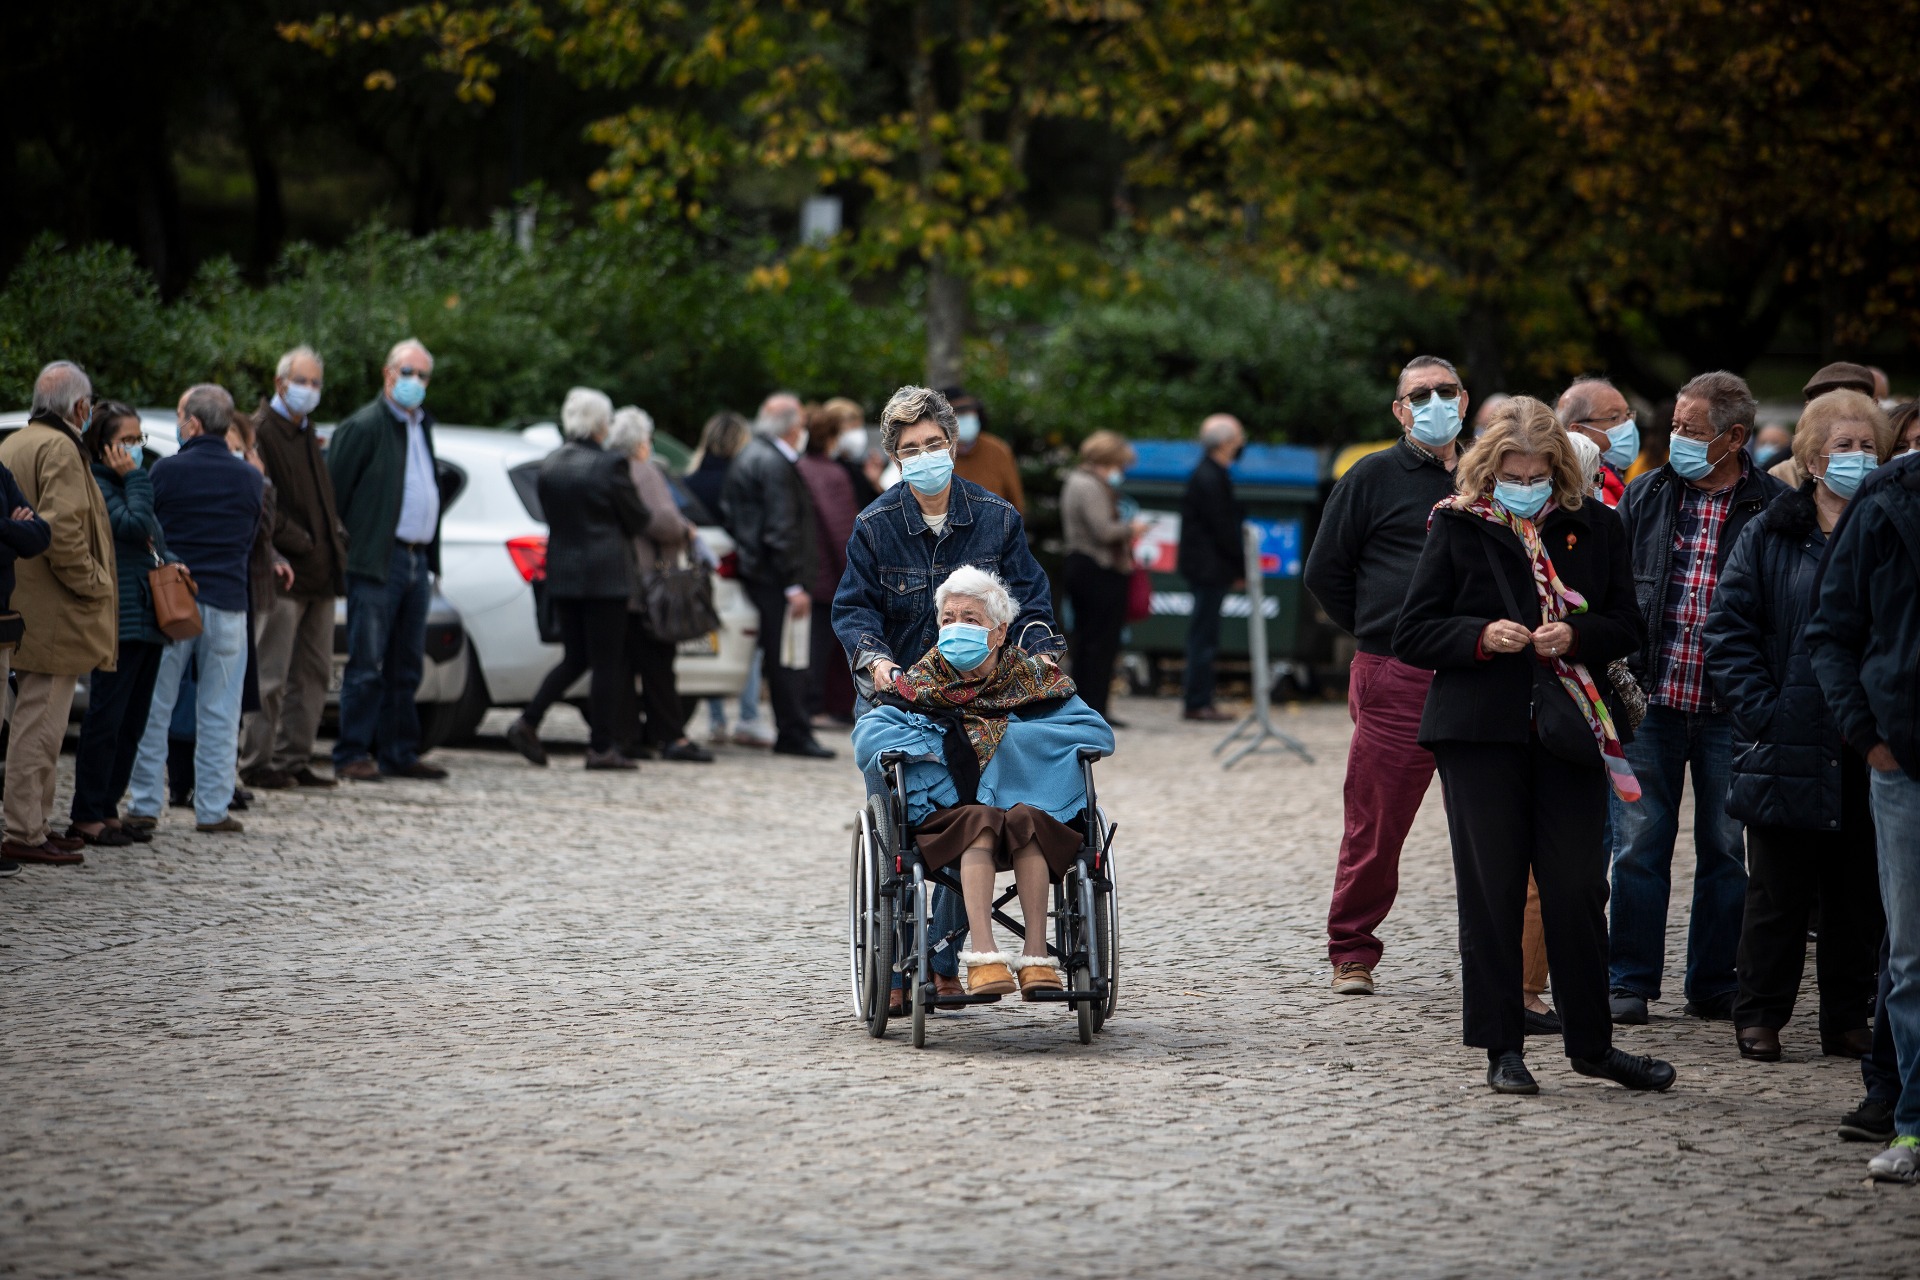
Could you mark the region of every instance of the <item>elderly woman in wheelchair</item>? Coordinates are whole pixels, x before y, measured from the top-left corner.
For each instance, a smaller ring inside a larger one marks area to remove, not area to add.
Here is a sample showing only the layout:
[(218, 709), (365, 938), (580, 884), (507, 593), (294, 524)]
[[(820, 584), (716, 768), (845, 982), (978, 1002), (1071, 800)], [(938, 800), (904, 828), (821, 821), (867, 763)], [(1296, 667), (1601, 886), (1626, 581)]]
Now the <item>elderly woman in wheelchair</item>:
[[(1075, 863), (1085, 840), (1071, 825), (1088, 805), (1080, 750), (1111, 754), (1115, 740), (1107, 723), (1081, 700), (1051, 654), (1030, 654), (1008, 638), (1019, 608), (999, 576), (970, 565), (957, 569), (934, 593), (940, 634), (936, 647), (877, 691), (874, 708), (856, 722), (852, 741), (862, 770), (877, 773), (882, 755), (905, 752), (906, 807), (922, 859), (930, 871), (956, 864), (973, 950), (960, 952), (970, 997), (1019, 992), (1029, 1001), (1063, 989), (1062, 978), (1047, 950), (1049, 886)], [(1025, 937), (1018, 956), (998, 951), (993, 940), (995, 873), (1013, 872)]]

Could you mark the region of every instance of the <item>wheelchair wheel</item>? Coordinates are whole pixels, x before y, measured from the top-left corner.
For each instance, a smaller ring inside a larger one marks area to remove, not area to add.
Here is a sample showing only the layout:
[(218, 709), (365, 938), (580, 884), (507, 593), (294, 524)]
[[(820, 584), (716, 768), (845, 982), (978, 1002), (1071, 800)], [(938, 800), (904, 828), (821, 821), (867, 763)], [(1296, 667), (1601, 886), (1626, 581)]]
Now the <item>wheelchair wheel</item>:
[(927, 888), (923, 880), (920, 865), (915, 863), (911, 892), (914, 912), (912, 934), (915, 959), (909, 979), (911, 986), (912, 1042), (916, 1049), (925, 1048), (925, 1032), (928, 1003), (932, 981), (928, 968), (928, 931), (930, 923)]
[(848, 925), (850, 979), (856, 1015), (863, 1022), (868, 1019), (874, 990), (874, 974), (871, 962), (874, 912), (876, 908), (877, 882), (874, 863), (869, 854), (871, 834), (866, 812), (857, 815), (851, 855)]
[(888, 1023), (895, 935), (895, 904), (892, 895), (883, 890), (871, 918), (868, 958), (872, 979), (866, 1021), (869, 1034), (876, 1039), (884, 1037)]
[(1104, 884), (1096, 883), (1094, 887), (1095, 909), (1094, 927), (1098, 941), (1098, 948), (1107, 985), (1105, 997), (1102, 1002), (1097, 1027), (1113, 1016), (1117, 1003), (1119, 965), (1117, 949), (1118, 934), (1117, 879), (1113, 851), (1109, 848), (1103, 860)]

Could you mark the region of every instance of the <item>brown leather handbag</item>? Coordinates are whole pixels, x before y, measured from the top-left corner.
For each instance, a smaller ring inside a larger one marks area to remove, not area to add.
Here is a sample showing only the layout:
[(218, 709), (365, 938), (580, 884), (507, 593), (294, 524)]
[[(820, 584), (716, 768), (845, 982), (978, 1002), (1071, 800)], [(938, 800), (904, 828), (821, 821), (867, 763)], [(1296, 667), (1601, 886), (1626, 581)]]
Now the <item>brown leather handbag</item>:
[(197, 604), (197, 587), (185, 564), (177, 562), (159, 563), (148, 574), (148, 582), (158, 629), (171, 640), (178, 641), (198, 637), (204, 628)]

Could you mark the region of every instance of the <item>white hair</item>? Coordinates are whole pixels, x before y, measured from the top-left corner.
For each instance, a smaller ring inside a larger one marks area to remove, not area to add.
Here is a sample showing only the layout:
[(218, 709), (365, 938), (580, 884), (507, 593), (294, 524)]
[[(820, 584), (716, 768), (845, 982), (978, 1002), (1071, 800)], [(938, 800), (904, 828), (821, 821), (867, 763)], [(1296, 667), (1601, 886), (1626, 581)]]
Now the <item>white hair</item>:
[(1243, 430), (1237, 420), (1226, 414), (1215, 414), (1208, 417), (1202, 424), (1199, 437), (1204, 449), (1211, 451), (1224, 445), (1235, 439)]
[(1002, 578), (994, 573), (969, 564), (958, 568), (937, 588), (934, 601), (936, 613), (943, 609), (946, 601), (951, 597), (957, 596), (976, 601), (982, 605), (994, 625), (1010, 625), (1018, 615), (1018, 608)]
[[(324, 377), (324, 362), (317, 352), (309, 345), (301, 344), (282, 355), (278, 360), (275, 373), (275, 378), (287, 378), (290, 374), (294, 361), (301, 358), (311, 359), (321, 371)], [(390, 355), (389, 364), (393, 364), (393, 359)]]
[(1582, 432), (1573, 431), (1568, 434), (1578, 468), (1583, 479), (1590, 484), (1594, 483), (1599, 475), (1603, 451), (1595, 443)]
[(622, 456), (631, 455), (641, 444), (650, 443), (655, 429), (651, 416), (637, 406), (622, 406), (613, 415), (606, 442), (607, 450)]
[(768, 438), (783, 438), (791, 433), (801, 420), (802, 407), (797, 396), (792, 392), (778, 391), (768, 396), (762, 404), (752, 426), (753, 433), (757, 436)]
[(427, 365), (430, 371), (434, 363), (434, 358), (431, 353), (417, 338), (410, 337), (401, 340), (390, 349), (385, 364), (385, 368), (393, 368), (400, 365), (403, 353), (409, 350), (417, 350), (426, 360)]
[(561, 414), (563, 433), (568, 440), (597, 439), (604, 438), (612, 421), (613, 407), (610, 397), (594, 388), (574, 387), (566, 395)]
[(34, 383), (30, 412), (33, 417), (52, 415), (66, 420), (80, 400), (91, 398), (92, 390), (90, 380), (80, 366), (70, 361), (56, 360), (43, 367)]

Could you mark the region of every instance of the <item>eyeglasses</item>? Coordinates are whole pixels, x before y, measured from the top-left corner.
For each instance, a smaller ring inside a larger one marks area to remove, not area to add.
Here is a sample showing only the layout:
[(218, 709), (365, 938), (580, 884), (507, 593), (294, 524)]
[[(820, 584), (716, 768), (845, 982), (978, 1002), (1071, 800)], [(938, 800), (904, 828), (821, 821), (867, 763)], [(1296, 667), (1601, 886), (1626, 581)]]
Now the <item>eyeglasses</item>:
[(917, 457), (948, 453), (950, 446), (945, 443), (927, 445), (923, 447), (904, 447), (896, 449), (896, 457), (899, 461), (904, 462)]
[(1448, 383), (1411, 392), (1400, 398), (1413, 407), (1425, 407), (1435, 394), (1445, 401), (1453, 401), (1461, 394), (1462, 388), (1458, 383)]
[(1580, 428), (1605, 431), (1620, 425), (1633, 417), (1633, 412), (1628, 411), (1604, 417), (1597, 417), (1575, 420), (1572, 425)]
[(409, 366), (402, 366), (397, 369), (398, 375), (404, 377), (410, 376), (418, 378), (423, 381), (429, 380), (431, 376), (431, 368), (417, 368)]

